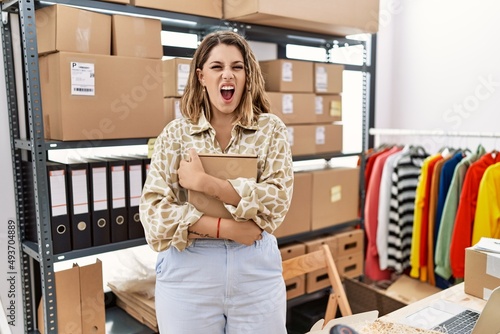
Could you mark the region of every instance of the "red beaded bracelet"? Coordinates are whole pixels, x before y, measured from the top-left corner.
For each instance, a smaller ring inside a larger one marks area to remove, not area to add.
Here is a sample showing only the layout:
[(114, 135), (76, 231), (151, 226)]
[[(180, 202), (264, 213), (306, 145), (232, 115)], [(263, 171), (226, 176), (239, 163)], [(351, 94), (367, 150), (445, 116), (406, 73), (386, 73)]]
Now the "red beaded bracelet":
[(216, 238), (219, 238), (219, 234), (220, 228), (221, 217), (219, 217), (218, 220), (217, 225), (217, 229)]

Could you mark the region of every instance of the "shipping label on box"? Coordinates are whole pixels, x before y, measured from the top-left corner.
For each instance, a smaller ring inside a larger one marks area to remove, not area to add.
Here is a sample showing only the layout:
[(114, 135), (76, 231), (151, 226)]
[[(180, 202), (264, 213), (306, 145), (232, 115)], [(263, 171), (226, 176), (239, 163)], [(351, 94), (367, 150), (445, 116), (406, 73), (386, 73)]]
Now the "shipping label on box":
[(298, 60), (290, 60), (278, 59), (276, 60), (268, 60), (259, 62), (265, 81), (265, 88), (268, 92), (303, 93), (313, 93), (313, 63), (308, 61)]
[[(129, 138), (146, 138), (157, 137), (165, 125), (162, 109), (163, 105), (163, 76), (161, 60), (129, 57), (62, 52), (57, 52), (39, 58), (40, 78), (45, 134), (46, 139), (63, 140), (95, 140)], [(80, 73), (71, 70), (78, 66)], [(89, 67), (84, 72), (83, 67)]]
[(325, 124), (323, 125), (317, 125), (315, 129), (315, 153), (332, 153), (341, 152), (343, 147), (343, 124)]
[(170, 59), (162, 60), (163, 72), (163, 91), (164, 97), (181, 97), (183, 94), (187, 83), (190, 70), (191, 59), (185, 58), (174, 58)]
[(359, 192), (359, 168), (333, 168), (313, 172), (312, 203), (312, 230), (315, 230), (328, 227), (355, 220), (358, 218)]
[(330, 123), (337, 122), (342, 120), (342, 110), (341, 95), (337, 94), (329, 94), (325, 95), (315, 95), (315, 116), (316, 118), (315, 123)]
[(271, 106), (271, 112), (276, 115), (286, 124), (305, 124), (310, 123), (315, 117), (315, 95), (311, 93), (292, 93), (266, 92)]

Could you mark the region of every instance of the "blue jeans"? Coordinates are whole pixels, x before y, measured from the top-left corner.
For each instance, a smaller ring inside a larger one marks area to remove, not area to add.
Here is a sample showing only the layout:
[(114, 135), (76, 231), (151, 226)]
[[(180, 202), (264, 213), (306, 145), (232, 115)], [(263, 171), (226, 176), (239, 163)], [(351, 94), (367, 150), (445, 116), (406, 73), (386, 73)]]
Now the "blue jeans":
[(192, 245), (181, 252), (173, 247), (158, 254), (155, 299), (157, 320), (161, 334), (286, 334), (286, 290), (282, 275), (281, 257), (275, 236), (262, 232), (263, 239), (257, 241), (250, 247), (229, 240), (211, 239), (196, 239)]

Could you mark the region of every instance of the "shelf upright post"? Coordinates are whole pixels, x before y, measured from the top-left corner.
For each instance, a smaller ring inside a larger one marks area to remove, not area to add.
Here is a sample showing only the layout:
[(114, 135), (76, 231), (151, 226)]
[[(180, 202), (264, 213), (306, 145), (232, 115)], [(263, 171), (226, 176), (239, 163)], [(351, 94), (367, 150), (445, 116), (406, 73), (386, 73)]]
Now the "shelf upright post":
[(17, 263), (9, 265), (9, 270), (18, 275), (20, 279), (23, 312), (19, 311), (15, 314), (19, 320), (22, 315), (22, 326), (24, 334), (33, 328), (32, 299), (31, 288), (32, 284), (30, 266), (32, 262), (28, 254), (24, 253), (21, 246), (24, 235), (24, 202), (22, 194), (23, 189), (22, 184), (21, 152), (15, 149), (15, 139), (19, 137), (19, 121), (16, 94), (12, 38), (9, 19), (9, 13), (2, 10), (1, 13), (2, 17), (1, 28), (3, 58), (6, 87), (7, 106), (11, 144), (13, 177), (15, 193), (16, 213), (16, 248)]
[[(35, 272), (34, 263), (36, 259), (39, 263), (39, 272), (41, 284), (41, 291), (44, 301), (44, 329), (46, 334), (58, 332), (57, 325), (57, 310), (50, 222), (48, 183), (46, 171), (46, 149), (45, 145), (38, 60), (38, 55), (34, 0), (20, 0), (16, 3), (10, 4), (9, 10), (16, 14), (9, 14), (9, 23), (3, 22), (2, 26), (4, 55), (10, 123), (11, 129), (13, 159), (16, 193), (19, 237), (22, 250), (23, 305), (25, 317), (25, 333), (36, 332), (36, 312), (38, 300), (34, 297), (31, 275)], [(16, 84), (15, 67), (13, 59), (13, 48), (12, 29), (13, 25), (19, 25), (19, 38), (13, 41), (21, 44), (22, 66), (22, 76), (18, 75), (17, 80), (23, 80), (24, 92), (16, 92)], [(16, 147), (16, 140), (19, 140), (19, 110), (18, 106), (19, 94), (23, 95), (26, 112), (28, 148), (22, 147)], [(24, 244), (25, 229), (27, 224), (36, 224), (38, 250), (36, 257), (27, 252)], [(22, 149), (29, 150), (32, 169), (32, 181), (23, 178), (22, 167)], [(25, 182), (32, 182), (33, 194), (33, 203), (24, 203), (22, 191)], [(34, 208), (35, 222), (30, 221), (25, 209), (28, 205)]]

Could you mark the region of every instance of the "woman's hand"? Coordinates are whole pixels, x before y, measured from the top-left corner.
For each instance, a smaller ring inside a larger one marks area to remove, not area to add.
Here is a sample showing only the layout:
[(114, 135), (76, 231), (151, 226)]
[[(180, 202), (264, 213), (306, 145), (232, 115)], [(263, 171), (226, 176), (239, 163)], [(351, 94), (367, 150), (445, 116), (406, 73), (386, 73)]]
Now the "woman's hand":
[(189, 151), (190, 159), (189, 161), (181, 160), (178, 171), (179, 182), (182, 187), (186, 189), (192, 190), (199, 191), (199, 186), (203, 183), (203, 179), (206, 174), (200, 159), (195, 149), (191, 148)]

